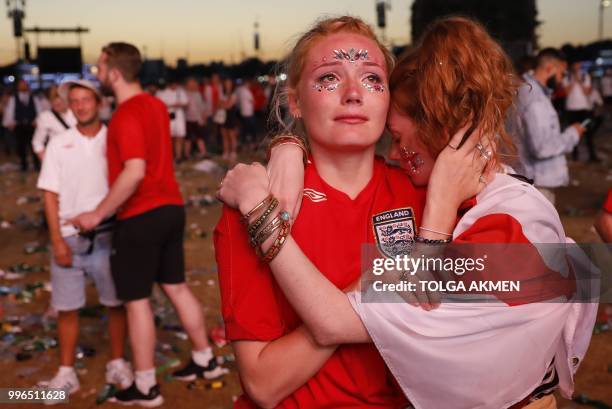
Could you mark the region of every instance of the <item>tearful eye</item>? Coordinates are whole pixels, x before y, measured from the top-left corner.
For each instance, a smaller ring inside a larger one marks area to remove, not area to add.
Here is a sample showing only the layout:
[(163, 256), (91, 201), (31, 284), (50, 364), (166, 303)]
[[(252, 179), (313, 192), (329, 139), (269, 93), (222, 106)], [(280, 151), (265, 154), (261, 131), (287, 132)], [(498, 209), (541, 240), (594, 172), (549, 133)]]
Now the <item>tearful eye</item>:
[(380, 76), (376, 74), (368, 74), (370, 75), (366, 76), (365, 80), (370, 83), (378, 84), (382, 83), (382, 80)]
[(335, 74), (331, 73), (327, 73), (319, 77), (315, 83), (312, 88), (320, 92), (324, 89), (328, 91), (332, 91), (336, 90), (339, 84), (338, 78)]
[(372, 93), (377, 92), (381, 93), (385, 91), (385, 86), (382, 79), (380, 75), (374, 74), (368, 74), (362, 81), (363, 87)]
[(322, 83), (327, 83), (335, 81), (337, 79), (335, 75), (330, 73), (331, 74), (326, 74), (320, 77), (319, 77), (318, 81)]

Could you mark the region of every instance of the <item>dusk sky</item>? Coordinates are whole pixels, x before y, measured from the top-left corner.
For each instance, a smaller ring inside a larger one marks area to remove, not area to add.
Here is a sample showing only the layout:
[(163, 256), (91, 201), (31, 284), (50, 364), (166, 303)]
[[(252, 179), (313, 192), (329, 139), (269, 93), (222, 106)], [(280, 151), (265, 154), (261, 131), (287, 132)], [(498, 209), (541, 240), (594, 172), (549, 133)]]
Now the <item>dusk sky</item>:
[[(84, 61), (93, 64), (102, 45), (111, 41), (122, 40), (134, 43), (151, 58), (163, 58), (172, 65), (180, 57), (188, 57), (190, 63), (217, 60), (236, 62), (247, 56), (253, 56), (253, 25), (256, 19), (260, 27), (261, 49), (259, 57), (265, 60), (277, 58), (284, 54), (294, 39), (322, 15), (353, 14), (375, 25), (375, 0), (249, 0), (173, 0), (169, 1), (149, 0), (26, 0), (26, 15), (25, 26), (68, 27), (79, 25), (90, 28), (91, 32), (83, 35)], [(538, 0), (539, 19), (542, 23), (538, 31), (541, 46), (559, 46), (566, 42), (587, 43), (597, 38), (599, 0)], [(395, 44), (404, 44), (410, 41), (410, 8), (413, 0), (391, 0), (391, 9), (387, 15), (387, 38)], [(11, 22), (6, 16), (6, 4), (2, 2), (0, 16), (0, 65), (14, 61), (16, 54)], [(76, 35), (40, 35), (40, 46), (77, 45)], [(612, 37), (612, 7), (605, 12), (604, 37)], [(36, 39), (31, 35), (32, 47), (36, 47)]]

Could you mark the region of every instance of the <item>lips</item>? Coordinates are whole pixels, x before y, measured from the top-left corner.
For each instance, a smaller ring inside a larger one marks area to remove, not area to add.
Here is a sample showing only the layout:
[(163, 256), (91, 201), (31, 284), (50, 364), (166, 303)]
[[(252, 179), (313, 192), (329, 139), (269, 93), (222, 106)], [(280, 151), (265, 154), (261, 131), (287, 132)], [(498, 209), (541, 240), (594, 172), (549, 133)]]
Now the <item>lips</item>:
[(352, 125), (364, 123), (368, 121), (368, 117), (367, 117), (363, 115), (352, 114), (348, 114), (346, 115), (341, 115), (334, 117), (334, 121)]

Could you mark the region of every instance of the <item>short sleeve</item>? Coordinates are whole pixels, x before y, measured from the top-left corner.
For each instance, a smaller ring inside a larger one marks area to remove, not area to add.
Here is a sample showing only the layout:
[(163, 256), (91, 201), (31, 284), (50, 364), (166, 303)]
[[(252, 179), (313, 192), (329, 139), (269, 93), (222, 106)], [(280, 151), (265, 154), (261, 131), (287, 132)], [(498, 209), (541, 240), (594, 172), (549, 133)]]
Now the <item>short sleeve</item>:
[(225, 328), (228, 339), (232, 341), (243, 340), (270, 341), (283, 335), (285, 330), (279, 305), (280, 290), (276, 284), (268, 266), (262, 263), (248, 243), (248, 235), (244, 226), (240, 222), (240, 216), (237, 211), (224, 207), (222, 216), (214, 232), (215, 255), (218, 267), (219, 282), (221, 290), (222, 312), (225, 323)]
[(57, 143), (59, 142), (59, 138), (56, 138), (48, 144), (44, 159), (42, 163), (41, 169), (37, 183), (37, 188), (55, 193), (59, 193), (60, 187), (61, 165), (61, 161), (58, 155)]
[(124, 113), (111, 124), (115, 127), (114, 132), (116, 136), (116, 144), (121, 162), (136, 158), (146, 159), (146, 140), (142, 123), (137, 116), (129, 112)]

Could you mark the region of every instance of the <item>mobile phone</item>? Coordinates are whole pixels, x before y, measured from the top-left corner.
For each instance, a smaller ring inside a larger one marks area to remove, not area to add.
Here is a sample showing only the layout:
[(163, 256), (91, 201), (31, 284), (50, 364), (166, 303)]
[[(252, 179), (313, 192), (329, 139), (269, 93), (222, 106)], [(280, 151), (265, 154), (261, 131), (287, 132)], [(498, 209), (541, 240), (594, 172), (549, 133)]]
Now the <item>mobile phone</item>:
[(581, 122), (580, 124), (582, 128), (586, 128), (591, 125), (592, 121), (592, 119), (588, 118)]

